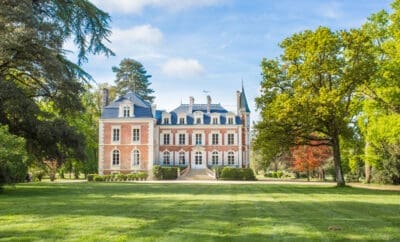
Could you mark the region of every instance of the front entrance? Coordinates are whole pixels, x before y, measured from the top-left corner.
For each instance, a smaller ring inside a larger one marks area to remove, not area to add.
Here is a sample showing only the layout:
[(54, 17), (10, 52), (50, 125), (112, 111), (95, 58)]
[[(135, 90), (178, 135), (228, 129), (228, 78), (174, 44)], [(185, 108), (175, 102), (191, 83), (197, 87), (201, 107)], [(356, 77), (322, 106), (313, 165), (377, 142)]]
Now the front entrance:
[(192, 159), (191, 166), (192, 169), (201, 169), (205, 168), (205, 160), (202, 153), (203, 152), (197, 151), (194, 154), (194, 159)]

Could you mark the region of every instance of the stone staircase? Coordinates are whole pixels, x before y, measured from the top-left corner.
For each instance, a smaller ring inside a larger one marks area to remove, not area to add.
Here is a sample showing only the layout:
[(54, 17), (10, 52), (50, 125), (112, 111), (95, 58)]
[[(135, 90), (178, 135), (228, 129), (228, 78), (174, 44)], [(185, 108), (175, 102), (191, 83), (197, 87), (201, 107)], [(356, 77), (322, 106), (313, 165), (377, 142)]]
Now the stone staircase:
[(180, 180), (215, 180), (215, 177), (214, 172), (209, 169), (189, 169), (191, 170), (187, 173), (182, 175), (177, 179)]

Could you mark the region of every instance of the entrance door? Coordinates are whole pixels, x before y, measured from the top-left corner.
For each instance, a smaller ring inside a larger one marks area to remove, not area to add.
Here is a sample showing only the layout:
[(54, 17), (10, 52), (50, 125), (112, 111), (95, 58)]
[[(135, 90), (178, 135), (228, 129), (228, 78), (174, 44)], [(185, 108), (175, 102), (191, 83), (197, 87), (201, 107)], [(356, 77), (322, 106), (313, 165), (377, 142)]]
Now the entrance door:
[(202, 154), (202, 152), (197, 152), (199, 151), (195, 152), (194, 159), (192, 161), (191, 168), (194, 169), (199, 169), (204, 168), (205, 164), (204, 158)]

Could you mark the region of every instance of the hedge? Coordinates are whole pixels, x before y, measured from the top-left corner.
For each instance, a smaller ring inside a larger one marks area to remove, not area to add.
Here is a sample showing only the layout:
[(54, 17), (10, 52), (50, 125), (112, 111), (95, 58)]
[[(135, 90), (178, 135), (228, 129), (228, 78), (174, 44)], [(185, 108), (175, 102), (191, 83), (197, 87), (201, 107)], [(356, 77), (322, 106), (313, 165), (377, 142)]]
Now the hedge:
[(126, 181), (130, 181), (147, 180), (148, 176), (148, 173), (146, 172), (136, 172), (138, 173), (126, 174), (116, 174), (106, 175), (90, 174), (87, 176), (87, 180), (90, 181), (100, 182), (102, 181), (111, 182)]
[(218, 179), (227, 180), (256, 180), (253, 170), (249, 168), (241, 168), (223, 167), (219, 174), (219, 169), (220, 168), (216, 169), (217, 177)]
[(165, 167), (157, 165), (155, 166), (153, 166), (153, 175), (155, 179), (162, 180), (172, 180), (177, 179), (178, 175), (177, 176), (178, 170), (181, 167)]

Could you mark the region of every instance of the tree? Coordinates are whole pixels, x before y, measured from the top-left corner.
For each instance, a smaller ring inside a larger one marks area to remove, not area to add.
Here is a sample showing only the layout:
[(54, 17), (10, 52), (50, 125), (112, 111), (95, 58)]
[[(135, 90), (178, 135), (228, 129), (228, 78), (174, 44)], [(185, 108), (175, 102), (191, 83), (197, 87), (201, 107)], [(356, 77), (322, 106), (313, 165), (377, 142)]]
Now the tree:
[(24, 139), (11, 134), (8, 131), (8, 126), (0, 126), (0, 183), (0, 192), (3, 185), (7, 183), (19, 182), (24, 180), (27, 174), (28, 160), (28, 156), (25, 149), (25, 141)]
[[(38, 159), (63, 161), (68, 156), (82, 157), (82, 148), (85, 144), (83, 136), (65, 121), (65, 117), (72, 115), (79, 115), (83, 110), (80, 98), (81, 94), (85, 92), (84, 84), (92, 79), (79, 65), (87, 60), (87, 54), (104, 54), (108, 56), (113, 54), (104, 44), (110, 33), (108, 25), (109, 15), (97, 8), (87, 0), (24, 0), (18, 1), (0, 0), (0, 124), (8, 125), (11, 133), (25, 138), (28, 150), (35, 155)], [(71, 38), (78, 48), (78, 65), (66, 59), (63, 43)], [(48, 105), (51, 111), (45, 110)]]
[(362, 31), (356, 30), (334, 32), (324, 27), (320, 27), (313, 31), (307, 30), (293, 35), (282, 42), (280, 46), (285, 50), (280, 59), (270, 60), (265, 59), (261, 62), (263, 79), (261, 86), (261, 96), (256, 99), (257, 106), (261, 111), (262, 119), (256, 128), (264, 143), (268, 143), (270, 139), (278, 139), (287, 143), (283, 146), (286, 150), (289, 146), (303, 145), (332, 146), (337, 185), (341, 187), (345, 185), (342, 169), (340, 147), (340, 137), (350, 136), (351, 130), (349, 126), (360, 107), (353, 101), (358, 87), (363, 84), (369, 82), (375, 71), (373, 55), (371, 53), (371, 41)]
[(119, 67), (113, 67), (112, 70), (116, 75), (116, 80), (115, 80), (117, 92), (119, 95), (123, 95), (130, 91), (132, 91), (139, 95), (142, 98), (150, 102), (153, 102), (155, 96), (149, 96), (155, 91), (149, 88), (150, 85), (149, 78), (151, 78), (151, 75), (146, 74), (147, 72), (141, 63), (133, 59), (125, 58), (120, 62)]
[[(293, 162), (293, 170), (300, 172), (306, 172), (308, 181), (310, 180), (310, 176), (311, 172), (321, 167), (326, 160), (332, 156), (331, 148), (327, 146), (323, 145), (319, 146), (305, 145), (298, 146), (292, 147), (291, 151)], [(318, 144), (315, 142), (311, 142), (315, 145)]]

